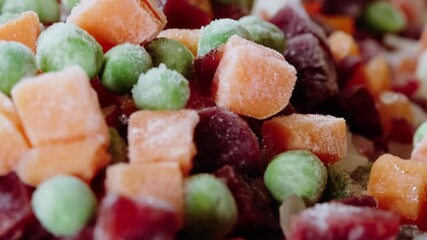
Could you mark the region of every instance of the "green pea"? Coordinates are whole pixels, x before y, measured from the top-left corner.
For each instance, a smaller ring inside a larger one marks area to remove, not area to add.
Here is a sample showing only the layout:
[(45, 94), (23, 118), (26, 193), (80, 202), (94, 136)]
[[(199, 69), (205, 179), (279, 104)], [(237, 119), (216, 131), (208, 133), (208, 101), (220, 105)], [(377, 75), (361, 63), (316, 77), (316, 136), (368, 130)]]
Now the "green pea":
[(62, 2), (61, 0), (62, 4), (67, 11), (71, 11), (73, 7), (80, 3), (81, 0), (62, 0)]
[(14, 13), (4, 13), (0, 15), (0, 25), (5, 23), (9, 21), (10, 20), (17, 18), (20, 14)]
[(0, 41), (0, 57), (1, 55), (0, 63), (0, 91), (5, 94), (10, 96), (10, 91), (19, 81), (25, 77), (28, 77), (36, 75), (37, 69), (35, 58), (31, 50), (27, 47), (21, 43), (15, 42)]
[(255, 43), (274, 49), (280, 53), (283, 53), (286, 47), (286, 42), (284, 33), (278, 28), (274, 25), (255, 16), (246, 16), (239, 19), (239, 23), (248, 30), (251, 34)]
[(110, 127), (109, 130), (110, 141), (109, 154), (110, 152), (112, 159), (110, 164), (114, 164), (122, 162), (128, 162), (127, 153), (128, 155), (128, 147), (126, 142), (120, 135), (118, 131), (114, 128)]
[(264, 174), (264, 180), (267, 188), (276, 200), (280, 203), (288, 196), (294, 194), (303, 198), (308, 205), (314, 204), (321, 196), (327, 184), (327, 169), (319, 159), (319, 158), (309, 151), (305, 150), (294, 150), (282, 153), (274, 157), (272, 161), (269, 164)]
[(132, 94), (136, 105), (139, 109), (160, 110), (175, 110), (182, 109), (186, 104), (190, 95), (189, 82), (180, 74), (173, 70), (167, 69), (165, 65), (161, 64), (158, 68), (152, 68), (146, 73), (140, 76), (137, 83), (132, 90)]
[(360, 196), (364, 191), (363, 187), (352, 179), (349, 173), (345, 171), (342, 167), (336, 165), (332, 165), (327, 167), (328, 176), (328, 180), (326, 188), (323, 195), (323, 199), (325, 200), (338, 199), (342, 199)]
[(70, 236), (79, 232), (95, 214), (97, 202), (95, 197), (88, 185), (76, 177), (61, 175), (52, 178), (40, 184), (32, 195), (31, 204), (35, 215), (45, 229), (56, 236)]
[(162, 63), (166, 65), (167, 68), (174, 70), (178, 72), (182, 75), (186, 77), (190, 77), (193, 72), (193, 55), (187, 47), (181, 43), (177, 41), (165, 38), (157, 38), (145, 46), (153, 61), (153, 65), (157, 67)]
[(362, 14), (362, 20), (365, 25), (370, 29), (382, 33), (393, 33), (401, 31), (405, 28), (407, 23), (406, 18), (402, 12), (390, 3), (385, 1), (373, 1), (367, 5)]
[(122, 95), (130, 92), (133, 86), (137, 83), (139, 76), (149, 70), (153, 66), (151, 58), (145, 49), (142, 46), (126, 43), (114, 47), (107, 52), (104, 57), (104, 63), (101, 75), (101, 83), (108, 89), (119, 95)]
[(41, 22), (46, 24), (51, 23), (58, 22), (60, 18), (60, 8), (59, 3), (55, 0), (4, 0), (2, 8), (2, 12), (19, 13), (31, 10), (37, 13), (39, 17)]
[(427, 131), (427, 122), (425, 122), (421, 124), (416, 130), (413, 137), (413, 146), (415, 146), (419, 144), (424, 137)]
[(101, 46), (96, 41), (96, 40), (85, 31), (72, 24), (56, 23), (44, 31), (40, 36), (37, 43), (37, 49), (36, 60), (42, 72), (59, 71), (71, 65), (80, 65), (86, 72), (91, 79), (96, 76), (101, 68), (103, 61), (103, 51)]
[(203, 55), (207, 53), (216, 48), (222, 44), (226, 43), (231, 36), (236, 35), (249, 40), (252, 40), (252, 37), (250, 33), (246, 28), (242, 27), (239, 22), (231, 19), (219, 19), (214, 21), (213, 21), (208, 25), (204, 27), (200, 30), (200, 36), (198, 44), (198, 56)]
[(211, 175), (207, 174), (200, 174), (189, 177), (186, 181), (184, 188), (185, 218), (184, 216), (185, 223), (184, 230), (190, 239), (220, 239), (226, 235), (233, 227), (237, 219), (237, 207), (233, 196), (225, 183)]

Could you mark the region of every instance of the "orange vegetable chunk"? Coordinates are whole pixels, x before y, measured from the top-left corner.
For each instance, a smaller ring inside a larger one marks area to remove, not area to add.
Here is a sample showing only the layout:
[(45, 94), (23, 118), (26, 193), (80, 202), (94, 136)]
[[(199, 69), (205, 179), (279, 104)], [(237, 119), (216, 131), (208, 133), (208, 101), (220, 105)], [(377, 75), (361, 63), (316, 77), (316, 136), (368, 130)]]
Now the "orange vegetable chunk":
[(309, 150), (315, 154), (324, 164), (328, 165), (336, 162), (345, 156), (347, 152), (347, 147), (346, 124), (344, 119), (330, 116), (311, 114), (304, 115), (302, 114), (293, 114), (288, 116), (276, 117), (270, 120), (264, 122), (262, 129), (262, 138), (263, 146), (269, 158), (279, 153), (290, 150)]
[(43, 74), (32, 78), (25, 79), (16, 85), (12, 90), (12, 97), (14, 101), (26, 134), (32, 146), (40, 146), (45, 144), (58, 143), (90, 137), (96, 137), (103, 138), (105, 142), (108, 140), (108, 129), (101, 111), (97, 98), (96, 92), (91, 88), (88, 77), (81, 67), (74, 66), (63, 70), (64, 71)]
[(376, 198), (381, 209), (390, 210), (400, 215), (404, 223), (415, 224), (423, 230), (427, 230), (427, 166), (423, 163), (412, 160), (404, 160), (398, 157), (388, 154), (386, 154), (379, 157), (374, 163), (371, 171), (367, 189), (369, 194)]
[(41, 27), (40, 22), (38, 16), (35, 12), (31, 11), (27, 11), (22, 13), (17, 17), (8, 21), (5, 23), (0, 25), (0, 40), (20, 42), (28, 47), (34, 52), (36, 51), (36, 45), (38, 37), (41, 31)]
[(14, 105), (10, 98), (6, 95), (1, 92), (0, 93), (0, 114), (7, 118), (10, 121), (20, 130), (22, 130), (22, 126), (18, 115)]
[(180, 170), (179, 164), (175, 162), (164, 162), (160, 163), (149, 163), (127, 164), (122, 163), (111, 166), (107, 168), (106, 181), (105, 183), (107, 191), (116, 194), (131, 198), (147, 197), (168, 202), (173, 206), (178, 214), (177, 214), (179, 226), (182, 226), (184, 209), (183, 180), (183, 176)]
[(85, 30), (95, 38), (106, 50), (116, 45), (127, 42), (137, 44), (148, 42), (154, 38), (163, 29), (167, 22), (165, 16), (153, 0), (82, 0), (80, 4), (73, 8), (71, 15), (67, 18), (67, 23), (73, 23)]
[(167, 111), (150, 111), (146, 110), (133, 113), (130, 118), (128, 130), (129, 150), (129, 158), (131, 163), (170, 161), (179, 163), (184, 174), (188, 174), (192, 166), (192, 158), (196, 153), (196, 149), (193, 140), (194, 130), (199, 120), (198, 112), (191, 110)]
[(296, 82), (296, 71), (294, 67), (285, 61), (283, 55), (269, 48), (254, 43), (234, 35), (228, 41), (225, 46), (224, 53), (215, 74), (212, 89), (216, 104), (238, 114), (251, 117), (258, 119), (265, 119), (277, 113), (287, 106)]
[(199, 29), (169, 29), (161, 31), (157, 37), (164, 37), (170, 39), (175, 40), (181, 43), (187, 47), (192, 53), (195, 56), (197, 56), (198, 44), (199, 39), (200, 31)]
[(398, 118), (405, 119), (408, 123), (413, 124), (414, 118), (410, 101), (404, 94), (395, 92), (388, 91), (384, 91), (379, 95), (377, 103), (377, 108), (379, 112), (381, 117), (381, 121), (385, 132), (390, 132), (392, 125), (392, 118)]
[(97, 172), (108, 164), (111, 158), (107, 151), (107, 146), (102, 139), (94, 138), (86, 138), (88, 139), (51, 144), (33, 148), (25, 154), (19, 163), (16, 171), (20, 179), (25, 183), (32, 186), (36, 186), (45, 180), (55, 176), (63, 174), (76, 176), (87, 182), (91, 181)]
[(6, 175), (14, 169), (23, 155), (29, 150), (29, 146), (25, 138), (17, 127), (12, 121), (2, 114), (0, 112), (0, 139), (2, 139), (2, 143), (0, 145), (0, 176)]
[(331, 50), (333, 56), (336, 61), (339, 61), (349, 56), (355, 56), (359, 55), (359, 50), (357, 45), (354, 39), (350, 34), (340, 31), (334, 31), (328, 38), (328, 44)]
[(391, 89), (391, 83), (390, 68), (387, 62), (384, 57), (380, 56), (376, 56), (370, 60), (366, 65), (365, 69), (367, 78), (367, 86), (373, 96), (378, 96), (382, 92)]

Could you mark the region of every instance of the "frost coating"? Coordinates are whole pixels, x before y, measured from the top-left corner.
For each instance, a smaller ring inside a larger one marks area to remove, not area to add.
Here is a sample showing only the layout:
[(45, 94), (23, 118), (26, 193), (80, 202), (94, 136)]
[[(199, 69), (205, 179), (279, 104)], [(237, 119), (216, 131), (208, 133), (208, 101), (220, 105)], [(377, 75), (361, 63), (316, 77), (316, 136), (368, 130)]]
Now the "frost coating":
[(98, 73), (102, 65), (103, 57), (103, 53), (102, 48), (93, 37), (83, 30), (72, 24), (56, 23), (43, 32), (40, 36), (37, 43), (37, 52), (36, 56), (37, 64), (43, 72), (58, 71), (63, 69), (68, 66), (79, 64), (86, 72), (90, 79), (91, 78), (95, 77)]

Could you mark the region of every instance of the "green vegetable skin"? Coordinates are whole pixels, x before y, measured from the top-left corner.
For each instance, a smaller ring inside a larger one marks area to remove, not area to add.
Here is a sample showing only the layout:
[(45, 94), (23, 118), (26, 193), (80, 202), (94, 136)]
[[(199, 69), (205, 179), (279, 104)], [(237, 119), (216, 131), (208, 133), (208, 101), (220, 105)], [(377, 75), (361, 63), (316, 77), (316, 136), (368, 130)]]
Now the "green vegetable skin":
[(286, 42), (284, 33), (278, 28), (274, 25), (255, 16), (246, 16), (239, 19), (239, 23), (249, 31), (253, 38), (254, 42), (273, 49), (279, 52), (279, 53), (283, 53), (286, 47)]
[[(59, 3), (55, 0), (4, 0), (2, 8), (2, 13), (10, 12), (11, 13), (19, 13), (31, 10), (37, 13), (39, 17), (41, 22), (46, 24), (51, 23), (58, 22), (60, 17), (60, 7)], [(1, 0), (0, 3), (1, 6)]]
[(200, 36), (198, 44), (198, 55), (200, 56), (206, 54), (215, 48), (227, 42), (227, 41), (231, 36), (236, 34), (241, 37), (249, 40), (253, 40), (252, 36), (249, 31), (245, 28), (237, 21), (230, 19), (220, 19), (213, 21), (208, 25), (200, 30)]
[(0, 91), (9, 96), (11, 90), (15, 84), (19, 82), (22, 78), (36, 75), (37, 71), (36, 61), (32, 52), (29, 48), (20, 43), (12, 42), (0, 41), (0, 57), (1, 55), (0, 64)]
[(184, 188), (185, 214), (185, 222), (184, 231), (189, 239), (203, 239), (207, 240), (212, 239), (220, 239), (226, 235), (233, 227), (237, 219), (237, 207), (234, 199), (231, 193), (225, 183), (211, 175), (207, 174), (192, 175), (186, 180)]
[(96, 211), (96, 199), (89, 186), (78, 178), (70, 176), (60, 175), (43, 182), (32, 195), (31, 203), (34, 213), (45, 229), (56, 236), (70, 236), (75, 234), (81, 230), (95, 213)]
[(264, 181), (267, 188), (276, 200), (281, 203), (287, 196), (294, 194), (303, 198), (308, 205), (316, 203), (322, 195), (327, 183), (327, 171), (320, 159), (310, 152), (306, 150), (296, 150), (292, 151), (288, 151), (275, 156), (268, 166), (264, 174)]
[(157, 38), (145, 46), (147, 50), (152, 58), (154, 66), (158, 67), (161, 63), (165, 64), (168, 69), (174, 70), (178, 72), (182, 75), (186, 77), (191, 77), (193, 70), (193, 55), (189, 49), (184, 45), (177, 41), (165, 38)]
[(65, 67), (78, 64), (84, 69), (90, 78), (95, 77), (98, 73), (102, 66), (103, 60), (103, 52), (102, 48), (93, 37), (83, 30), (72, 24), (56, 23), (43, 32), (40, 36), (37, 43), (37, 52), (36, 56), (37, 64), (43, 72), (58, 71), (64, 69)]
[(406, 27), (406, 18), (402, 12), (389, 3), (384, 1), (372, 1), (366, 8), (362, 14), (362, 20), (367, 27), (372, 30), (382, 33), (393, 33), (398, 32), (402, 30)]
[(139, 109), (160, 110), (178, 110), (183, 108), (186, 104), (190, 95), (189, 83), (182, 75), (175, 71), (166, 68), (165, 64), (161, 64), (158, 68), (151, 68), (146, 74), (142, 74), (139, 79), (138, 82), (132, 90), (132, 95), (136, 105)]
[(421, 124), (416, 130), (413, 137), (413, 146), (415, 146), (420, 143), (423, 138), (425, 135), (427, 131), (427, 122), (425, 122)]
[(119, 95), (122, 95), (130, 92), (132, 88), (137, 82), (140, 75), (148, 71), (153, 66), (151, 58), (145, 49), (142, 46), (126, 43), (117, 46), (109, 50), (104, 57), (104, 63), (100, 76), (102, 84), (108, 89)]

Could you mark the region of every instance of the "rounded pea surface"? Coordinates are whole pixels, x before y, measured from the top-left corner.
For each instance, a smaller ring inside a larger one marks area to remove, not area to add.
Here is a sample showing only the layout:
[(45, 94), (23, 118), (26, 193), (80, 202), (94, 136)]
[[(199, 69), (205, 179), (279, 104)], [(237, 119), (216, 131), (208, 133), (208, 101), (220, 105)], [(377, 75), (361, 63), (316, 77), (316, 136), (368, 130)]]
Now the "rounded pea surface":
[(189, 177), (184, 186), (185, 210), (185, 223), (184, 230), (191, 239), (220, 239), (226, 235), (233, 227), (237, 219), (237, 207), (233, 196), (225, 183), (211, 175), (207, 174), (200, 174)]
[(78, 64), (84, 69), (90, 78), (95, 77), (98, 73), (102, 66), (103, 60), (103, 52), (102, 48), (93, 37), (83, 30), (72, 24), (60, 23), (56, 23), (43, 32), (40, 36), (37, 43), (37, 50), (36, 59), (40, 69), (44, 72), (59, 71), (69, 66)]
[(145, 49), (142, 46), (126, 43), (114, 47), (107, 52), (104, 57), (104, 63), (101, 75), (101, 82), (106, 88), (117, 94), (122, 95), (130, 92), (133, 86), (137, 83), (139, 76), (149, 70), (153, 66), (151, 58)]
[(246, 16), (239, 19), (239, 23), (248, 30), (251, 34), (255, 43), (274, 49), (280, 53), (284, 52), (286, 46), (286, 42), (284, 33), (278, 28), (274, 25), (259, 18), (255, 16)]
[(95, 213), (97, 204), (95, 196), (89, 187), (82, 181), (76, 177), (61, 175), (52, 178), (40, 184), (34, 193), (33, 193), (31, 201), (32, 207), (37, 218), (41, 223), (45, 229), (56, 236), (70, 236), (75, 234), (83, 228)]
[(200, 30), (200, 36), (198, 44), (198, 56), (206, 54), (212, 50), (216, 48), (222, 44), (226, 43), (231, 36), (236, 35), (249, 40), (253, 39), (249, 31), (241, 25), (238, 21), (224, 18), (225, 19), (220, 19), (213, 21), (208, 25), (204, 27)]
[(173, 70), (167, 69), (165, 65), (161, 64), (158, 68), (152, 68), (146, 73), (140, 76), (137, 83), (132, 90), (132, 95), (136, 105), (139, 109), (158, 110), (178, 110), (183, 108), (186, 104), (190, 95), (189, 82), (180, 74)]
[(362, 18), (367, 27), (372, 30), (379, 32), (386, 33), (391, 33), (398, 32), (402, 30), (406, 27), (406, 18), (402, 12), (391, 4), (391, 3), (383, 1), (374, 1), (367, 6), (362, 14)]
[(12, 88), (20, 81), (25, 77), (28, 77), (36, 75), (37, 69), (35, 58), (31, 50), (27, 47), (21, 43), (15, 42), (0, 41), (0, 91), (9, 96)]
[(327, 180), (327, 170), (323, 163), (319, 159), (319, 158), (309, 151), (305, 150), (294, 150), (292, 151), (288, 151), (275, 156), (268, 166), (264, 174), (264, 179), (266, 187), (277, 201), (281, 203), (284, 198), (293, 194), (302, 197), (307, 204), (313, 204), (320, 198), (326, 186)]
[(13, 13), (19, 13), (31, 10), (37, 13), (39, 17), (41, 22), (46, 24), (51, 23), (58, 22), (60, 19), (60, 6), (57, 0), (4, 0), (2, 8), (2, 12), (4, 13), (8, 12)]
[(174, 70), (178, 72), (182, 75), (186, 77), (191, 77), (193, 70), (193, 55), (187, 47), (181, 43), (177, 41), (165, 38), (156, 38), (146, 46), (147, 50), (152, 58), (154, 66), (158, 67), (161, 63), (165, 64), (168, 69)]

